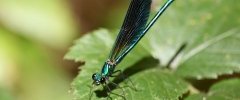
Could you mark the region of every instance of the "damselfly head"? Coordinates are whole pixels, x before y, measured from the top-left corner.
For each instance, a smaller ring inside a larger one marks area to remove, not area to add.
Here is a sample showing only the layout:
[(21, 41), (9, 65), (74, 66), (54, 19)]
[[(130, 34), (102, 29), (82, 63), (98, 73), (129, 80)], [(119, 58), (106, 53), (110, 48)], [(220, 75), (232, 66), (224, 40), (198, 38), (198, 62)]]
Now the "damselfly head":
[(105, 79), (106, 78), (102, 77), (102, 75), (98, 73), (94, 73), (92, 76), (93, 82), (94, 80), (93, 84), (98, 85), (105, 83)]

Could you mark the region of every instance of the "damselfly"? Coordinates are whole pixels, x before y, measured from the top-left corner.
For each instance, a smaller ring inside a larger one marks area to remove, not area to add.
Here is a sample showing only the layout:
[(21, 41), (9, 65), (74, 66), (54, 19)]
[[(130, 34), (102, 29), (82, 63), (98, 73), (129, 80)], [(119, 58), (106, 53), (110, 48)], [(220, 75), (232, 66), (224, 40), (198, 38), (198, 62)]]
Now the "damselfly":
[[(116, 67), (123, 59), (136, 45), (147, 32), (152, 26), (160, 16), (168, 7), (174, 0), (168, 0), (160, 9), (148, 24), (147, 23), (149, 16), (151, 4), (152, 0), (132, 0), (131, 2), (125, 18), (122, 26), (114, 44), (111, 52), (108, 59), (107, 60), (104, 64), (100, 73), (94, 73), (92, 76), (93, 82), (93, 86), (102, 84), (104, 86), (111, 92), (110, 88), (107, 85), (108, 82), (117, 86), (117, 84), (110, 81), (109, 78), (114, 76), (113, 75), (113, 74), (119, 72), (122, 74), (121, 70), (115, 70)], [(92, 89), (91, 88), (90, 95), (91, 96), (92, 92), (91, 94)]]

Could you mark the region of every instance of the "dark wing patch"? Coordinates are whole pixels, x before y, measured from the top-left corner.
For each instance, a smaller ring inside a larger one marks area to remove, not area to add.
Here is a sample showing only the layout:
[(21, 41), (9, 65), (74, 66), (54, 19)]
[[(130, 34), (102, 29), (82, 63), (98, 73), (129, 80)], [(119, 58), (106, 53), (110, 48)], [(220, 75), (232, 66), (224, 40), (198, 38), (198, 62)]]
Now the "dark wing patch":
[(151, 2), (151, 0), (132, 0), (132, 1), (130, 5), (125, 18), (123, 24), (115, 42), (115, 43), (110, 55), (109, 54), (109, 58), (111, 61), (115, 61), (118, 56), (119, 56), (133, 44), (137, 42), (137, 38), (138, 39), (145, 28), (147, 21), (149, 17)]

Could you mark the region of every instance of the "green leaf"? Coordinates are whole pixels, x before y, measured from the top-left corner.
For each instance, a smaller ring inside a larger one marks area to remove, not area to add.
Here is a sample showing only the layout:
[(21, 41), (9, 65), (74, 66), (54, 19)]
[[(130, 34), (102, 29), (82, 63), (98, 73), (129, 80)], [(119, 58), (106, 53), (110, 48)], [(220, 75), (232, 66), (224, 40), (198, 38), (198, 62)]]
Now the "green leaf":
[[(235, 72), (240, 72), (240, 59), (238, 55), (240, 54), (239, 48), (240, 42), (239, 38), (240, 28), (239, 13), (236, 13), (236, 11), (240, 11), (240, 2), (235, 0), (205, 0), (197, 1), (193, 0), (189, 0), (185, 2), (176, 2), (176, 13), (169, 13), (172, 14), (177, 15), (180, 17), (169, 16), (174, 18), (171, 23), (174, 30), (167, 28), (170, 26), (167, 22), (163, 22), (160, 27), (164, 27), (163, 32), (168, 29), (165, 33), (167, 37), (161, 43), (168, 43), (168, 48), (176, 48), (185, 42), (187, 42), (187, 46), (184, 51), (175, 62), (175, 67), (177, 66), (176, 72), (177, 74), (187, 78), (195, 78), (199, 79), (206, 78), (216, 78), (220, 75), (232, 74)], [(164, 51), (175, 51), (168, 49)], [(182, 12), (184, 14), (178, 14)], [(232, 18), (228, 18), (229, 15)], [(165, 23), (168, 24), (164, 26)]]
[(203, 43), (194, 49), (184, 56), (186, 60), (183, 62), (177, 70), (176, 73), (186, 77), (195, 77), (199, 79), (204, 78), (216, 78), (220, 75), (227, 74), (232, 74), (235, 72), (240, 72), (240, 56), (239, 58), (240, 50), (240, 31), (238, 30), (234, 30), (222, 34)]
[[(151, 53), (153, 57), (161, 60), (161, 65), (166, 65), (178, 49), (182, 44), (187, 43), (187, 47), (185, 49), (184, 53), (180, 54), (180, 58), (171, 66), (175, 68), (178, 66), (183, 64), (188, 59), (192, 59), (188, 56), (190, 52), (206, 42), (223, 34), (234, 29), (239, 29), (240, 25), (239, 13), (236, 13), (236, 11), (240, 11), (240, 1), (232, 0), (203, 0), (199, 1), (193, 0), (187, 0), (183, 2), (175, 1), (172, 6), (168, 9), (166, 11), (157, 22), (146, 36), (144, 40), (145, 46)], [(231, 16), (231, 18), (227, 17)], [(155, 9), (158, 10), (158, 8)], [(156, 13), (151, 13), (154, 14)]]
[(187, 100), (204, 100), (202, 99), (209, 100), (238, 100), (240, 97), (240, 88), (239, 83), (240, 85), (240, 79), (238, 78), (234, 79), (232, 79), (224, 80), (212, 86), (209, 91), (206, 95), (198, 94), (190, 95), (190, 96), (185, 99)]
[(209, 100), (236, 100), (240, 98), (240, 79), (238, 78), (234, 79), (225, 80), (214, 85), (210, 88), (210, 93), (209, 91), (208, 96)]
[(136, 82), (137, 89), (139, 89), (139, 91), (135, 92), (130, 91), (131, 94), (127, 95), (127, 98), (130, 100), (139, 100), (143, 98), (146, 98), (151, 100), (155, 99), (174, 100), (178, 100), (178, 98), (188, 91), (187, 84), (179, 78), (175, 76), (170, 73), (165, 71), (160, 71), (162, 70), (158, 68), (154, 68), (156, 69), (147, 70), (138, 74), (137, 74), (133, 77), (135, 84)]
[[(137, 87), (145, 91), (144, 93), (137, 91), (136, 93), (132, 90), (128, 88), (124, 88), (128, 99), (132, 97), (138, 98), (140, 96), (149, 99), (176, 99), (184, 94), (187, 90), (188, 85), (182, 79), (178, 77), (199, 79), (204, 78), (216, 78), (220, 75), (238, 73), (240, 70), (240, 60), (239, 56), (240, 51), (239, 32), (240, 23), (239, 14), (235, 12), (240, 10), (239, 1), (233, 0), (203, 0), (199, 1), (193, 0), (189, 0), (182, 2), (177, 1), (169, 8), (140, 42), (121, 63), (117, 68), (129, 73), (127, 73), (136, 85)], [(73, 86), (72, 92), (76, 99), (87, 99), (88, 97), (92, 81), (90, 76), (95, 72), (100, 71), (103, 64), (106, 60), (116, 36), (111, 34), (116, 32), (110, 32), (104, 29), (100, 29), (79, 39), (73, 47), (69, 51), (65, 58), (77, 61), (85, 61), (85, 65), (81, 67), (81, 72), (75, 79), (72, 84)], [(163, 70), (159, 68), (167, 65), (180, 46), (185, 43), (187, 43), (187, 46), (170, 65), (171, 68), (176, 68), (174, 72), (168, 70), (161, 71)], [(93, 99), (98, 99), (102, 97), (93, 92)], [(132, 70), (136, 67), (141, 68), (135, 74), (134, 71), (127, 71), (130, 69)], [(150, 84), (153, 80), (153, 87), (147, 88), (145, 84)], [(112, 91), (121, 94), (121, 90), (115, 89)], [(124, 82), (120, 81), (120, 86), (124, 86)], [(200, 96), (196, 96), (196, 98), (202, 98), (201, 94)], [(99, 92), (102, 88), (95, 89)], [(177, 81), (180, 81), (179, 85), (176, 84)], [(163, 85), (167, 83), (170, 87)], [(148, 57), (152, 58), (146, 61)], [(157, 79), (151, 78), (153, 77), (158, 77)], [(150, 80), (145, 80), (145, 77)], [(169, 88), (161, 88), (163, 87), (167, 87)], [(174, 87), (176, 91), (172, 89)], [(120, 97), (112, 96), (116, 98)]]
[[(184, 81), (167, 71), (162, 71), (158, 68), (159, 66), (159, 62), (151, 57), (149, 59), (150, 54), (146, 51), (144, 51), (145, 49), (139, 45), (135, 48), (117, 68), (118, 69), (126, 69), (122, 71), (132, 79), (133, 83), (136, 83), (132, 86), (128, 81), (126, 85), (124, 81), (119, 83), (121, 87), (127, 86), (131, 87), (135, 86), (140, 91), (135, 91), (130, 88), (124, 88), (125, 93), (127, 98), (131, 100), (136, 100), (141, 94), (145, 98), (153, 99), (160, 98), (173, 99), (177, 99), (185, 93), (187, 92), (187, 85)], [(91, 85), (92, 82), (91, 75), (96, 72), (99, 72), (101, 68), (104, 61), (106, 61), (106, 55), (108, 54), (114, 39), (111, 37), (110, 32), (104, 29), (99, 29), (101, 30), (96, 31), (91, 34), (86, 35), (77, 41), (76, 40), (76, 45), (71, 48), (69, 53), (64, 57), (67, 59), (75, 59), (76, 61), (80, 61), (85, 60), (85, 66), (81, 67), (81, 71), (79, 75), (75, 79), (72, 84), (73, 87), (72, 92), (77, 100), (88, 99)], [(93, 93), (92, 100), (101, 98), (101, 96), (97, 97), (95, 93)], [(118, 89), (114, 89), (113, 92), (120, 94), (123, 92)], [(100, 85), (96, 90), (100, 91), (102, 89)], [(121, 99), (121, 97), (112, 95), (114, 96), (112, 97)], [(150, 68), (155, 68), (150, 70), (145, 70)], [(143, 70), (147, 71), (142, 72)], [(148, 87), (145, 86), (148, 85)]]
[(189, 96), (185, 99), (183, 100), (206, 100), (206, 97), (203, 97), (206, 95), (200, 94), (193, 94)]

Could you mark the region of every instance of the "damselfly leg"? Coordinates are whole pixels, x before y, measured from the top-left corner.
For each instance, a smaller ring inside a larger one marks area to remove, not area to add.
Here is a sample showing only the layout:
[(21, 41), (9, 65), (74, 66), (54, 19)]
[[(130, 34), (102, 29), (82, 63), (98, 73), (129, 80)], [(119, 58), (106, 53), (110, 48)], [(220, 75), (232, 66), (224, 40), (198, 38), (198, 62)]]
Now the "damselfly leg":
[[(125, 75), (121, 70), (116, 70), (116, 72), (115, 70), (111, 76), (110, 74), (110, 77), (116, 77), (120, 76), (123, 81), (127, 84), (127, 86), (129, 81), (131, 83), (132, 87), (128, 86), (131, 88), (135, 90), (136, 92), (137, 90), (134, 84), (130, 78), (126, 76)], [(127, 82), (124, 81), (125, 79)], [(117, 75), (112, 75), (114, 74), (115, 74)]]
[[(126, 100), (125, 95), (124, 89), (117, 84), (109, 80), (107, 82), (109, 83), (104, 83), (106, 84), (102, 86), (107, 89), (109, 94), (108, 93), (108, 98), (112, 98), (110, 96), (110, 94), (114, 94), (114, 95), (122, 97), (124, 100)], [(112, 92), (111, 88), (107, 85), (111, 84), (120, 89), (121, 89), (122, 93), (122, 95), (120, 95), (116, 93)]]

